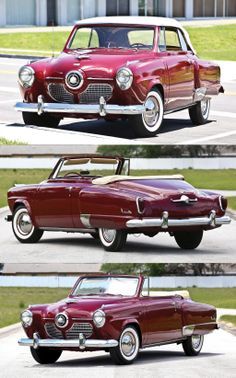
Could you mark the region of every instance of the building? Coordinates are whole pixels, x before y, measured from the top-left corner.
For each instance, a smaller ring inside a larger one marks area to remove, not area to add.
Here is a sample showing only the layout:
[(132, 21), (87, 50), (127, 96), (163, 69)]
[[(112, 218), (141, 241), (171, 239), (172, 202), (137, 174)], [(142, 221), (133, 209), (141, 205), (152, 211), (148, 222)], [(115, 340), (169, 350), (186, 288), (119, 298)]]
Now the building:
[(189, 19), (203, 17), (236, 17), (236, 0), (19, 0), (0, 0), (0, 26), (21, 25), (66, 25), (73, 24), (76, 20), (94, 16), (125, 15), (135, 15), (162, 16)]

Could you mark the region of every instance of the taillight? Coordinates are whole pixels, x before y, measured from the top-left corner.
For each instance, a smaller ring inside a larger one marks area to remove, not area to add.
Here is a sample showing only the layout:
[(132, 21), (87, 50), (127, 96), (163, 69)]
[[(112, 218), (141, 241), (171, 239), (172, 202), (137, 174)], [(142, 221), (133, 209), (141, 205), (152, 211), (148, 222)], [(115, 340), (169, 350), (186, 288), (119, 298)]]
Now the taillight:
[(145, 202), (144, 198), (138, 197), (137, 196), (136, 202), (137, 210), (139, 214), (143, 214), (145, 209)]
[(227, 208), (228, 202), (226, 198), (222, 196), (220, 196), (219, 199), (219, 204), (222, 211), (225, 211)]

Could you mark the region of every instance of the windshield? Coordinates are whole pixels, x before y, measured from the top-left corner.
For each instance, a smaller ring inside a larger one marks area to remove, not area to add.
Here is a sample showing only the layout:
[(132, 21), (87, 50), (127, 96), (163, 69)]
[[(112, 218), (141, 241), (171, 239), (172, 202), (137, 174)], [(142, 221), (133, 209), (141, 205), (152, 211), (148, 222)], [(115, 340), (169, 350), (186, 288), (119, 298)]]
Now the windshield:
[(53, 178), (60, 178), (77, 176), (80, 177), (99, 177), (109, 175), (116, 175), (119, 164), (119, 160), (115, 158), (91, 157), (93, 158), (85, 157), (80, 158), (74, 158), (63, 160), (54, 173)]
[(154, 28), (146, 27), (136, 27), (118, 26), (112, 25), (114, 26), (104, 26), (82, 27), (78, 28), (73, 35), (67, 46), (68, 49), (89, 49), (108, 48), (131, 49), (153, 49), (154, 39)]
[(134, 296), (136, 293), (138, 285), (138, 278), (126, 277), (85, 277), (80, 280), (77, 287), (75, 289), (72, 294), (74, 296), (98, 295), (115, 295), (130, 296)]

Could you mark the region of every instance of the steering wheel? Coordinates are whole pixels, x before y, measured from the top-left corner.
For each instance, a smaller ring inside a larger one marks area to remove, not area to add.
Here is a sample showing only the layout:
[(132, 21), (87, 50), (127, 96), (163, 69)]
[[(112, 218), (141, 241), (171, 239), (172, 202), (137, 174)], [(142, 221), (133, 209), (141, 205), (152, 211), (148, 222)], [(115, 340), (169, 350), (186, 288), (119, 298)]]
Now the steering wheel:
[(135, 48), (144, 47), (146, 48), (146, 45), (142, 43), (134, 43), (130, 45), (131, 48)]
[(82, 176), (77, 172), (72, 171), (67, 173), (63, 176), (65, 177), (72, 176)]

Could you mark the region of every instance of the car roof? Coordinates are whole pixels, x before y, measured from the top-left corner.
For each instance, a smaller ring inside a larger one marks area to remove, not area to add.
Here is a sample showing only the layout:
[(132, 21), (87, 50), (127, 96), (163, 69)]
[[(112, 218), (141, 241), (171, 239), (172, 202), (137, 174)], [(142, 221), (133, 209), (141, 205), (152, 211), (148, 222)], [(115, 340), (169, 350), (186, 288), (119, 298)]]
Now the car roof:
[(181, 24), (176, 20), (172, 18), (159, 17), (131, 16), (126, 16), (122, 17), (118, 16), (112, 16), (108, 17), (99, 17), (84, 19), (76, 22), (77, 25), (90, 24), (101, 24), (99, 23), (106, 24), (122, 24), (150, 26), (167, 26), (178, 27), (182, 28)]

